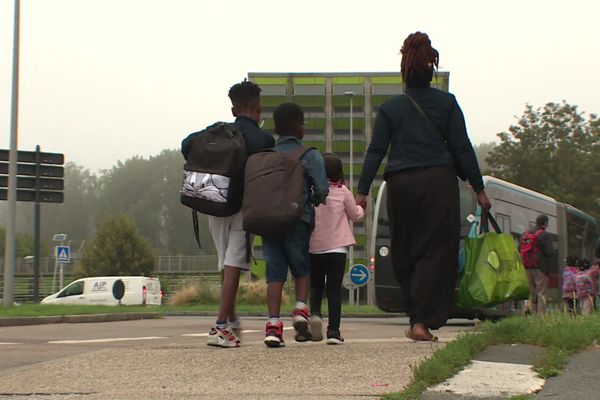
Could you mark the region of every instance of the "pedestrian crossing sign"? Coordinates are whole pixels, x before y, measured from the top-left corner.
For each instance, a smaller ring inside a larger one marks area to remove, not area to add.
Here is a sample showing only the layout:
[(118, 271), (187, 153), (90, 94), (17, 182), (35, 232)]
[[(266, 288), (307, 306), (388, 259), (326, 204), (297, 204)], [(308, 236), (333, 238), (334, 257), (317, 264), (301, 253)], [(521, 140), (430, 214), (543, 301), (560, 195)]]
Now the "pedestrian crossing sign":
[(56, 261), (60, 263), (69, 263), (70, 259), (70, 246), (56, 246), (55, 249), (55, 253)]

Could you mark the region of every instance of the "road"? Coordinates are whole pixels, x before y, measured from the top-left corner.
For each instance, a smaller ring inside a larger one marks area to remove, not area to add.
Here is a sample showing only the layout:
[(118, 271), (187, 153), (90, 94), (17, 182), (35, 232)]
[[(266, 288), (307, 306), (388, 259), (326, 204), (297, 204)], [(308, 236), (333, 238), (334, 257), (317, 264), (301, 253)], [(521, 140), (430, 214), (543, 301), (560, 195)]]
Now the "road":
[[(415, 343), (403, 337), (407, 324), (406, 318), (348, 318), (342, 320), (342, 332), (347, 342), (341, 346), (328, 346), (322, 342), (294, 343), (292, 330), (285, 330), (286, 348), (270, 349), (263, 345), (265, 319), (261, 318), (243, 318), (242, 348), (233, 349), (209, 348), (205, 343), (208, 330), (215, 319), (211, 317), (168, 317), (160, 320), (142, 320), (98, 323), (60, 324), (0, 328), (0, 399), (197, 399), (243, 398), (248, 399), (373, 399), (379, 394), (401, 390), (411, 379), (411, 368), (462, 332), (472, 329), (473, 323), (456, 319), (438, 332), (440, 343)], [(291, 326), (289, 320), (284, 319), (284, 325)]]

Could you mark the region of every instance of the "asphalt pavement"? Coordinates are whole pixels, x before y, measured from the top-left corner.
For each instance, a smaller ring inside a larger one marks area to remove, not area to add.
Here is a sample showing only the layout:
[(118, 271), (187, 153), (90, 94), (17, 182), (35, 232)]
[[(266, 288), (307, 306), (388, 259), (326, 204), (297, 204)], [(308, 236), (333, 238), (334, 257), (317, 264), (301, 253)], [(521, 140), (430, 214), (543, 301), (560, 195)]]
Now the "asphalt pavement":
[(439, 331), (440, 343), (414, 343), (403, 336), (408, 322), (405, 318), (347, 318), (342, 321), (342, 332), (347, 342), (340, 346), (330, 346), (322, 342), (294, 343), (290, 321), (284, 318), (286, 347), (281, 349), (269, 349), (263, 345), (265, 318), (244, 318), (242, 347), (235, 349), (218, 349), (205, 346), (207, 333), (214, 317), (169, 317), (160, 319), (78, 324), (70, 323), (0, 328), (0, 399), (47, 399), (51, 398), (104, 399), (219, 399), (242, 398), (246, 399), (373, 399), (384, 393), (399, 391), (410, 382), (413, 367), (461, 333), (472, 329), (473, 323), (459, 320)]
[[(405, 338), (406, 318), (344, 318), (342, 330), (347, 342), (341, 346), (328, 346), (324, 342), (295, 343), (289, 320), (285, 320), (286, 349), (267, 349), (263, 343), (264, 318), (244, 317), (242, 347), (238, 349), (218, 349), (206, 347), (207, 332), (215, 317), (181, 316), (158, 319), (124, 320), (122, 315), (115, 322), (94, 323), (84, 317), (62, 323), (0, 327), (0, 400), (11, 399), (223, 399), (235, 398), (254, 399), (374, 399), (385, 393), (401, 391), (410, 381), (414, 367), (461, 333), (472, 330), (473, 322), (454, 319), (438, 333), (439, 343), (415, 343)], [(517, 394), (532, 393), (532, 399), (598, 399), (600, 391), (600, 345), (572, 356), (562, 374), (544, 381), (535, 374), (532, 366), (543, 350), (532, 346), (515, 344), (494, 346), (486, 350), (461, 372), (423, 394), (422, 400), (490, 400), (507, 399)], [(97, 317), (101, 321), (111, 317)]]

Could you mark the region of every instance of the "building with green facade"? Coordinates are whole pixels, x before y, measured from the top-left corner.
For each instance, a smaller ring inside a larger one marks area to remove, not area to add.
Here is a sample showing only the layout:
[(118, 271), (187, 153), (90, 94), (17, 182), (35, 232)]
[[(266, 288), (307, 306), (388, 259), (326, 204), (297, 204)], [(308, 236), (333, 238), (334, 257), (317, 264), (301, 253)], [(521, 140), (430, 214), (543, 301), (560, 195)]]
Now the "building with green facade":
[[(261, 87), (261, 98), (263, 109), (264, 129), (273, 130), (272, 111), (282, 102), (293, 102), (300, 105), (305, 113), (305, 133), (304, 144), (318, 148), (323, 152), (334, 152), (340, 156), (344, 162), (345, 181), (350, 185), (350, 168), (353, 172), (353, 187), (355, 191), (363, 162), (364, 154), (370, 141), (377, 108), (389, 98), (403, 92), (402, 78), (398, 72), (303, 73), (273, 73), (253, 72), (248, 74), (249, 79)], [(372, 205), (382, 179), (384, 164), (379, 170), (371, 191), (371, 197), (364, 222), (355, 224), (354, 229), (357, 242), (355, 249), (355, 262), (365, 263), (370, 255), (366, 252), (370, 243), (369, 235), (372, 218)], [(433, 87), (448, 91), (449, 72), (439, 72), (432, 83)], [(350, 150), (351, 118), (352, 120), (352, 141), (353, 165), (350, 165)]]

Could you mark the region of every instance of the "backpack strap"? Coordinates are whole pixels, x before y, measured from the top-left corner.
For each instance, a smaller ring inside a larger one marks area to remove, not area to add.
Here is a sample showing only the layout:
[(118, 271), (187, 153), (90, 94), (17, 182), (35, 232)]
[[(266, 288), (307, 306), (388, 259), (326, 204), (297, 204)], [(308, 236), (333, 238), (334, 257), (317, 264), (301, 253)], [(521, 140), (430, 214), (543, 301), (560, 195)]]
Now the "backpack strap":
[(200, 244), (199, 227), (197, 211), (196, 210), (192, 210), (193, 224), (194, 232), (197, 243), (199, 248), (202, 249), (201, 242)]
[(297, 161), (301, 159), (307, 152), (313, 149), (317, 150), (316, 149), (315, 147), (309, 147), (302, 145), (298, 147), (288, 152), (287, 151), (287, 156)]

